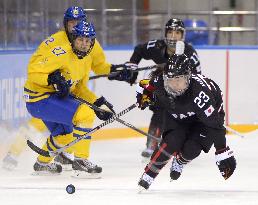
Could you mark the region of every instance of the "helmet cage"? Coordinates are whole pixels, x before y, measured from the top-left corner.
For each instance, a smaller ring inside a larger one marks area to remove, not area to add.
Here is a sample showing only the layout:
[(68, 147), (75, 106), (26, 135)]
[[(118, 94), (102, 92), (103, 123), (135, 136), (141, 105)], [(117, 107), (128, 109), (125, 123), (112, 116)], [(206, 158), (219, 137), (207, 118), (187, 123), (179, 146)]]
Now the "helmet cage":
[[(81, 59), (88, 55), (91, 51), (95, 43), (96, 34), (94, 26), (92, 23), (88, 23), (85, 21), (81, 21), (73, 28), (71, 36), (71, 43), (73, 52), (77, 55), (79, 59)], [(84, 37), (89, 38), (91, 39), (91, 43), (90, 48), (86, 51), (81, 51), (76, 48), (75, 49), (74, 42), (78, 37)]]
[[(182, 75), (178, 75), (171, 78), (164, 74), (163, 73), (164, 87), (168, 95), (172, 95), (174, 97), (180, 96), (180, 95), (184, 94), (187, 89), (188, 89), (190, 84), (191, 72), (187, 73), (189, 74)], [(181, 83), (180, 81), (181, 86), (184, 85), (182, 88), (178, 89), (174, 88), (172, 80), (176, 79), (177, 78), (181, 78)]]
[(170, 95), (174, 96), (174, 97), (182, 95), (188, 88), (190, 84), (191, 74), (191, 64), (190, 60), (185, 54), (179, 55), (173, 54), (168, 60), (167, 64), (165, 66), (163, 76), (164, 83), (164, 87), (167, 93)]

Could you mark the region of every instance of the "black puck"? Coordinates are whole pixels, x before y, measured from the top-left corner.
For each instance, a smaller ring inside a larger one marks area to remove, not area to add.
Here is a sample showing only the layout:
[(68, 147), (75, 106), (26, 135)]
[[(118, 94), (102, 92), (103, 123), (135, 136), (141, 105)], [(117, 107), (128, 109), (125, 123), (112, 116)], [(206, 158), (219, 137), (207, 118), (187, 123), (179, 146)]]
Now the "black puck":
[(67, 194), (68, 193), (69, 194), (73, 194), (75, 192), (75, 188), (74, 185), (70, 184), (66, 187)]

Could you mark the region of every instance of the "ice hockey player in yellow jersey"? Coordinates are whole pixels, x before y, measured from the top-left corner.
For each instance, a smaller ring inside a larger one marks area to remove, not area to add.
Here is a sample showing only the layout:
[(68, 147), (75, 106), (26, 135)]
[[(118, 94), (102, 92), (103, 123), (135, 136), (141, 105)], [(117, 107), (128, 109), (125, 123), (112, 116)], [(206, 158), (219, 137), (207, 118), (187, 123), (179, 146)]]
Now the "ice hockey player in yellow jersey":
[[(51, 134), (43, 148), (46, 150), (53, 150), (57, 149), (79, 137), (86, 134), (92, 127), (94, 119), (96, 114), (99, 119), (106, 120), (112, 116), (111, 112), (100, 113), (91, 109), (87, 105), (79, 103), (71, 94), (84, 99), (98, 106), (103, 106), (106, 102), (105, 97), (98, 97), (86, 87), (86, 83), (89, 78), (89, 72), (91, 68), (92, 59), (89, 54), (94, 46), (96, 34), (93, 25), (84, 21), (80, 21), (73, 29), (71, 37), (71, 44), (59, 46), (49, 49), (41, 49), (41, 45), (35, 53), (34, 53), (30, 60), (28, 67), (28, 78), (24, 87), (26, 103), (27, 109), (32, 116), (43, 120)], [(97, 173), (102, 172), (102, 168), (94, 164), (88, 160), (89, 154), (89, 150), (90, 136), (87, 136), (76, 144), (66, 150), (74, 153), (74, 160), (72, 166), (76, 172)], [(60, 173), (62, 170), (62, 166), (53, 162), (51, 157), (47, 157), (39, 156), (37, 161), (34, 165), (34, 170), (37, 172), (47, 171), (53, 173)]]
[[(111, 72), (117, 72), (119, 69), (121, 72), (109, 79), (112, 80), (119, 80), (126, 81), (129, 83), (133, 83), (136, 79), (137, 76), (133, 75), (130, 69), (134, 68), (130, 64), (118, 65), (112, 65), (106, 61), (105, 55), (102, 48), (97, 40), (95, 38), (95, 42), (91, 51), (89, 54), (92, 60), (91, 65), (91, 70), (96, 74), (107, 74)], [(40, 45), (40, 49), (42, 52), (46, 52), (50, 49), (54, 49), (55, 47), (59, 47), (63, 45), (70, 44), (71, 38), (71, 32), (73, 27), (81, 20), (85, 20), (87, 16), (84, 10), (80, 7), (73, 6), (68, 8), (64, 14), (64, 30), (59, 31), (48, 38)], [(38, 119), (34, 118), (28, 122), (28, 125), (20, 127), (25, 131), (21, 134), (17, 134), (17, 138), (11, 147), (7, 155), (3, 161), (3, 166), (9, 169), (13, 169), (17, 164), (17, 158), (25, 147), (25, 143), (24, 136), (29, 135), (34, 135), (37, 131), (41, 132), (44, 131), (44, 125), (42, 128), (42, 122)], [(58, 162), (64, 164), (71, 164), (73, 158), (65, 153), (63, 153), (54, 159)]]

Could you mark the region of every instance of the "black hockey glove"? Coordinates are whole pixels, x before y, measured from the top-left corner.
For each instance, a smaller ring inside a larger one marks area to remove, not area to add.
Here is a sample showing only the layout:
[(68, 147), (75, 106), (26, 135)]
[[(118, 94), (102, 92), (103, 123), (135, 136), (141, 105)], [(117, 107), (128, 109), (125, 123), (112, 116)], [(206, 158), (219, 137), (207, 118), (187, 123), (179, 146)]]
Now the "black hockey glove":
[[(138, 71), (134, 71), (130, 79), (126, 80), (126, 82), (128, 82), (131, 86), (136, 82), (138, 75), (139, 72)], [(124, 65), (126, 69), (131, 70), (136, 70), (138, 67), (138, 65), (134, 63), (128, 62), (127, 61)]]
[(97, 117), (101, 120), (105, 121), (112, 117), (114, 113), (115, 113), (113, 109), (113, 105), (106, 100), (102, 95), (101, 97), (96, 100), (93, 104), (102, 109), (104, 110), (102, 111), (94, 110), (95, 113)]
[(137, 78), (138, 74), (138, 72), (133, 72), (134, 69), (137, 68), (137, 64), (129, 63), (124, 63), (126, 64), (113, 65), (111, 66), (111, 70), (110, 74), (112, 74), (107, 78), (110, 80), (115, 80), (128, 82), (130, 85), (134, 84)]
[(50, 74), (49, 73), (48, 80), (48, 85), (53, 85), (54, 89), (55, 87), (56, 92), (55, 94), (60, 98), (64, 98), (68, 96), (70, 91), (70, 87), (69, 85), (59, 70), (57, 70)]
[(236, 167), (236, 161), (233, 155), (233, 151), (228, 147), (225, 148), (217, 151), (216, 150), (215, 155), (216, 163), (219, 169), (221, 174), (224, 178), (225, 180), (229, 178), (233, 173)]
[(137, 86), (136, 94), (137, 104), (138, 102), (138, 107), (142, 110), (143, 110), (150, 105), (153, 105), (154, 103), (153, 93), (154, 87), (150, 86), (149, 83), (150, 80), (148, 79), (142, 79)]

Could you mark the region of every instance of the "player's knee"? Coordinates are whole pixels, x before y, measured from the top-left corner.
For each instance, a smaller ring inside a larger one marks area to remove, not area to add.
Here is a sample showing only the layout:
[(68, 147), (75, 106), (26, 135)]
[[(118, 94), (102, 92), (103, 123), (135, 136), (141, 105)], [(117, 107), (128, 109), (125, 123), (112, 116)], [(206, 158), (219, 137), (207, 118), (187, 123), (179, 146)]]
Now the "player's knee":
[(188, 140), (184, 145), (183, 149), (182, 154), (184, 157), (185, 158), (189, 160), (192, 160), (200, 155), (202, 149), (201, 145), (197, 142), (193, 140)]
[(51, 136), (56, 137), (56, 136), (69, 134), (73, 132), (73, 128), (74, 127), (61, 124), (57, 124), (59, 125), (54, 126), (50, 129), (48, 130), (51, 132)]
[(37, 118), (31, 118), (28, 123), (28, 124), (36, 129), (38, 130), (36, 131), (42, 132), (46, 130), (46, 127), (42, 120)]
[(86, 128), (92, 127), (93, 123), (95, 119), (95, 115), (93, 110), (84, 104), (83, 104), (79, 106), (73, 118), (73, 123), (75, 126), (82, 127), (88, 127)]
[(62, 147), (62, 146), (67, 144), (74, 140), (73, 134), (71, 133), (69, 134), (63, 135), (59, 135), (53, 138), (55, 143), (56, 144), (58, 145), (56, 146)]

